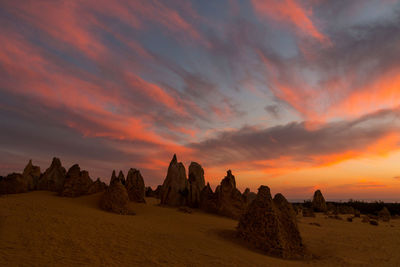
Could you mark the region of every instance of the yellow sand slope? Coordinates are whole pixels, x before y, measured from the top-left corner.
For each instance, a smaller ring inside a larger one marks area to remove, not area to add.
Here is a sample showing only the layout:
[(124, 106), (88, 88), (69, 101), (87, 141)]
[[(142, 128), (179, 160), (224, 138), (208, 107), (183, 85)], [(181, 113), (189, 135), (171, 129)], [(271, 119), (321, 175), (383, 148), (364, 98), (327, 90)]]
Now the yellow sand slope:
[[(377, 227), (362, 223), (360, 219), (351, 222), (327, 219), (322, 214), (315, 218), (299, 218), (299, 225), (305, 244), (316, 258), (309, 261), (289, 261), (270, 257), (248, 248), (235, 238), (236, 221), (196, 211), (192, 214), (183, 213), (173, 208), (165, 208), (157, 206), (158, 200), (150, 198), (146, 199), (147, 204), (132, 204), (137, 216), (123, 216), (105, 212), (98, 208), (99, 194), (72, 199), (59, 197), (50, 192), (40, 191), (23, 194), (0, 196), (0, 266), (74, 266), (78, 265), (97, 266), (309, 266), (368, 266), (400, 266), (400, 221), (392, 221), (388, 223), (381, 223)], [(310, 221), (320, 223), (321, 227), (310, 225)]]

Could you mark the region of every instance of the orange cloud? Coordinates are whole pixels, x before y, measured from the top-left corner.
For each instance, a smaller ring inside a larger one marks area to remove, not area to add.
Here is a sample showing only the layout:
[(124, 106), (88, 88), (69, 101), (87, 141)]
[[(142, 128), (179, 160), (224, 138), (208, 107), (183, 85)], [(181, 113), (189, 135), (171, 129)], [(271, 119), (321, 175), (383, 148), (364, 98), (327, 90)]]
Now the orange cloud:
[(379, 109), (396, 107), (400, 105), (400, 72), (396, 69), (380, 75), (368, 84), (352, 90), (348, 96), (338, 103), (330, 108), (327, 113), (329, 117), (337, 116), (346, 117), (354, 117)]
[(294, 26), (301, 32), (314, 38), (323, 43), (329, 42), (329, 39), (320, 32), (314, 24), (312, 20), (312, 9), (306, 9), (299, 4), (296, 0), (252, 0), (253, 7), (258, 15), (262, 17), (266, 16), (273, 19), (281, 22), (285, 22)]

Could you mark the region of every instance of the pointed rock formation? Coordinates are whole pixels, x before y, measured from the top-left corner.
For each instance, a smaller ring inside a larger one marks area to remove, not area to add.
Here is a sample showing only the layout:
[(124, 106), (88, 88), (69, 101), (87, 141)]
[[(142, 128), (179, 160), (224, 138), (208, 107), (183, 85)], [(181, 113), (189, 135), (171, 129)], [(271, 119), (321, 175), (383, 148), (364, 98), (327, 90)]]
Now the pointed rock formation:
[(129, 215), (135, 214), (128, 208), (129, 199), (127, 191), (125, 187), (120, 180), (116, 180), (112, 182), (103, 194), (100, 200), (100, 208), (107, 211), (113, 212), (118, 214)]
[(161, 205), (178, 206), (183, 206), (187, 204), (188, 190), (188, 181), (186, 178), (186, 173), (184, 165), (180, 161), (178, 164), (177, 159), (175, 154), (170, 163), (168, 170), (167, 175), (162, 186), (161, 199)]
[(391, 218), (391, 215), (389, 211), (386, 207), (382, 207), (384, 208), (378, 213), (379, 218), (383, 221), (385, 222), (389, 222)]
[(155, 198), (156, 197), (155, 193), (149, 185), (147, 188), (146, 186), (145, 193), (145, 197), (151, 197)]
[(227, 176), (222, 180), (220, 185), (216, 188), (215, 193), (212, 194), (211, 188), (209, 188), (209, 185), (203, 190), (202, 195), (201, 204), (201, 208), (208, 212), (215, 212), (212, 210), (216, 209), (215, 213), (235, 219), (239, 219), (245, 210), (246, 206), (245, 200), (241, 193), (236, 187), (235, 177), (232, 174), (230, 170), (227, 171)]
[(38, 182), (41, 176), (40, 167), (36, 166), (35, 167), (32, 163), (32, 161), (31, 159), (25, 168), (22, 175), (25, 180), (27, 180), (28, 186), (28, 190), (33, 191), (31, 190), (36, 190)]
[(88, 191), (88, 194), (94, 194), (98, 193), (103, 192), (107, 189), (107, 185), (98, 178), (97, 179), (95, 182), (93, 182)]
[(146, 197), (151, 197), (155, 198), (160, 199), (160, 194), (162, 186), (160, 185), (158, 185), (155, 190), (151, 190), (153, 189), (150, 187), (146, 187), (146, 194), (145, 192)]
[(112, 175), (110, 181), (110, 185), (117, 181), (119, 181), (116, 175), (115, 169), (114, 171), (113, 169)]
[(243, 194), (244, 202), (245, 200), (246, 205), (248, 205), (256, 198), (257, 194), (253, 192), (251, 192), (249, 188), (246, 188)]
[(126, 183), (126, 182), (123, 172), (120, 170), (118, 177), (118, 178), (123, 185), (127, 184)]
[(294, 211), (291, 205), (281, 194), (277, 194), (273, 200), (271, 196), (270, 189), (266, 186), (261, 186), (258, 191), (257, 197), (249, 206), (245, 214), (240, 219), (237, 232), (238, 237), (270, 255), (288, 259), (304, 258), (307, 254), (299, 232)]
[(144, 200), (145, 192), (145, 186), (143, 178), (139, 170), (133, 169), (131, 168), (128, 173), (125, 186), (126, 186), (129, 198), (132, 201), (141, 203), (145, 203), (145, 198)]
[(155, 197), (158, 199), (161, 199), (162, 185), (158, 185), (156, 189), (157, 190), (154, 190)]
[(312, 208), (317, 212), (323, 212), (327, 211), (327, 206), (324, 198), (320, 190), (316, 190), (318, 191), (315, 191), (312, 202)]
[(61, 196), (70, 197), (76, 197), (88, 194), (89, 190), (93, 183), (87, 171), (81, 171), (79, 165), (75, 163), (68, 171), (66, 175), (65, 182), (62, 190), (60, 193)]
[(57, 158), (53, 158), (51, 165), (40, 178), (38, 184), (38, 190), (47, 190), (59, 192), (63, 189), (63, 187), (65, 180), (66, 171), (64, 167), (62, 167), (60, 160)]
[(218, 212), (217, 205), (217, 197), (212, 190), (209, 183), (206, 185), (201, 192), (200, 197), (200, 203), (199, 208), (207, 212), (213, 213), (217, 213)]
[(120, 183), (124, 185), (125, 185), (125, 178), (123, 172), (122, 173), (121, 169), (117, 178), (115, 170), (113, 170), (112, 175), (110, 181), (110, 185), (116, 181), (122, 182)]
[(28, 181), (20, 174), (16, 173), (12, 173), (4, 177), (0, 180), (0, 195), (3, 194), (14, 194), (28, 192)]
[(192, 162), (189, 167), (189, 177), (188, 181), (189, 183), (189, 188), (188, 205), (193, 208), (198, 208), (200, 204), (200, 196), (201, 192), (205, 186), (204, 173), (204, 171), (200, 164), (196, 163), (197, 162)]

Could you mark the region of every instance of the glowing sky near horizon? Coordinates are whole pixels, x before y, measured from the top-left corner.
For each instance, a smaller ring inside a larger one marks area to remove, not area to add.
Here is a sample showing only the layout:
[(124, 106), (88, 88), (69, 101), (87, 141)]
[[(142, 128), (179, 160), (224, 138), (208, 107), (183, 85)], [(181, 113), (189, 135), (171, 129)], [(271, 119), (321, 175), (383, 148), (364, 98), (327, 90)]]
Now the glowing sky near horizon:
[(231, 169), (241, 190), (248, 186), (255, 191), (260, 184), (268, 185), (274, 193), (281, 192), (290, 199), (310, 197), (316, 188), (320, 188), (328, 199), (400, 199), (400, 1), (384, 0), (331, 1), (325, 0), (283, 0), (159, 1), (53, 0), (18, 1), (6, 0), (0, 2), (0, 175), (21, 170), (30, 158), (45, 171), (53, 156), (60, 157), (66, 169), (76, 162), (93, 177), (108, 181), (113, 169), (126, 171), (132, 167), (140, 169), (147, 184), (153, 186), (162, 183), (174, 152), (187, 167), (192, 160), (204, 166), (207, 181), (216, 186), (224, 176), (227, 169)]

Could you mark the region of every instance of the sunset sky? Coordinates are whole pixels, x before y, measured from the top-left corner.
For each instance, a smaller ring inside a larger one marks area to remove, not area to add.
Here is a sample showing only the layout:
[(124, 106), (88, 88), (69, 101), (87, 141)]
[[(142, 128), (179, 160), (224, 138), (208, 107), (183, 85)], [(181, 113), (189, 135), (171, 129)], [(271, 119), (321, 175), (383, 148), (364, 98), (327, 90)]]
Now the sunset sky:
[(315, 189), (320, 188), (327, 199), (376, 199), (400, 201), (400, 1), (390, 0), (254, 0), (188, 1), (182, 0), (154, 1), (150, 0), (24, 1), (4, 0), (0, 5), (0, 175), (22, 170), (30, 159), (44, 171), (49, 165), (53, 156), (59, 157), (66, 168), (77, 162), (94, 179), (98, 177), (108, 182), (113, 169), (127, 171), (132, 167), (140, 169), (147, 185), (155, 186), (162, 183), (174, 152), (187, 168), (192, 160), (204, 166), (206, 179), (214, 188), (231, 168), (240, 190), (249, 187), (255, 191), (260, 184), (268, 185), (274, 193), (281, 192), (290, 199), (310, 198)]

